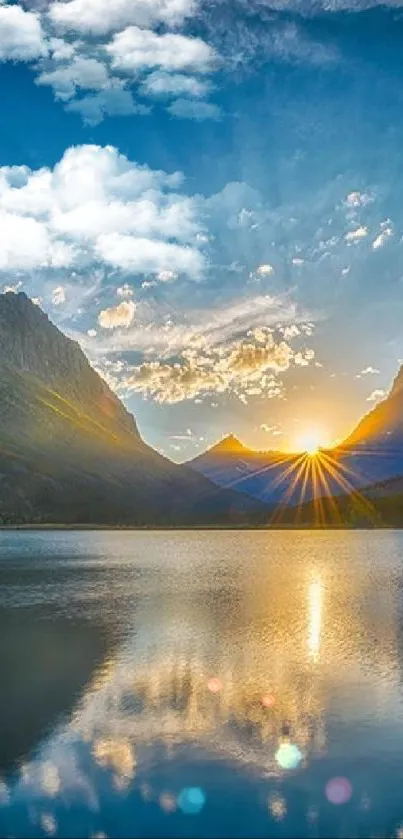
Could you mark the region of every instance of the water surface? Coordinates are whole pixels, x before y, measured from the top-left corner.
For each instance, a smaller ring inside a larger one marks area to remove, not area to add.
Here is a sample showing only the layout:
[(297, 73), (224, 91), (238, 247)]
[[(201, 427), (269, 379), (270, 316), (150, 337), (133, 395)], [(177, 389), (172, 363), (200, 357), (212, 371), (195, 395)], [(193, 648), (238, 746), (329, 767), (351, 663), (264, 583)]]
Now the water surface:
[(11, 532), (0, 532), (0, 835), (19, 837), (231, 837), (333, 837), (403, 836), (403, 532), (347, 532)]

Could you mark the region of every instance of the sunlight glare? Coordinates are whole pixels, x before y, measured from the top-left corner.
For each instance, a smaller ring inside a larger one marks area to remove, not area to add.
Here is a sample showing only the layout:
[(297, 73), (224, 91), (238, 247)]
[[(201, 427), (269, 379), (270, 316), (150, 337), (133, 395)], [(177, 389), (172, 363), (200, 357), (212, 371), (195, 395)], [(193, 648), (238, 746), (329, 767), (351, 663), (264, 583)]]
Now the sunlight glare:
[(320, 448), (325, 446), (326, 442), (326, 436), (321, 428), (317, 427), (306, 428), (295, 438), (294, 450), (305, 453), (311, 456), (316, 456)]

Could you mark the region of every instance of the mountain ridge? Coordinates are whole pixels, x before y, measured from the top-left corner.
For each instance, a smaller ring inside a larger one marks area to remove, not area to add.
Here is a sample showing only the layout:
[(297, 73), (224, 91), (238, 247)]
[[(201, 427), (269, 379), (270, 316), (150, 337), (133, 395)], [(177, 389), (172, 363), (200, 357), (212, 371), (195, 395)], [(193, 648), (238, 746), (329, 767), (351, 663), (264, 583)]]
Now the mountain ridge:
[[(275, 450), (259, 451), (246, 447), (233, 435), (229, 435), (190, 461), (190, 466), (224, 488), (232, 487), (267, 504), (282, 504), (293, 506), (309, 501), (316, 496), (321, 497), (341, 496), (347, 492), (365, 489), (371, 485), (389, 481), (403, 475), (403, 365), (394, 379), (388, 396), (358, 421), (357, 425), (344, 441), (335, 447), (319, 450), (319, 457), (315, 460), (302, 452), (289, 454)], [(237, 441), (234, 446), (229, 441)]]
[(0, 522), (112, 523), (145, 526), (172, 524), (230, 523), (264, 518), (265, 507), (235, 493), (227, 493), (187, 466), (178, 466), (147, 445), (140, 435), (134, 418), (89, 363), (78, 344), (63, 334), (24, 293), (0, 295)]

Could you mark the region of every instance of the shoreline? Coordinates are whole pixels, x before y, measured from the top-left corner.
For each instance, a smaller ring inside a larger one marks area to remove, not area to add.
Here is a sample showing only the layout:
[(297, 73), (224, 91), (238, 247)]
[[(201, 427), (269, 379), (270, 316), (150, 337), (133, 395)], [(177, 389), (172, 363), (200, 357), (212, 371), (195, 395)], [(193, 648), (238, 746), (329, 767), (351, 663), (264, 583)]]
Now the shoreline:
[(80, 524), (36, 524), (0, 525), (0, 531), (98, 531), (143, 532), (164, 532), (233, 531), (318, 531), (352, 531), (363, 530), (368, 531), (397, 530), (403, 529), (403, 525), (379, 525), (372, 527), (367, 525), (357, 526), (350, 526), (345, 524), (337, 525), (308, 525), (300, 524), (277, 524), (272, 526), (268, 525), (206, 525), (184, 526), (145, 526)]

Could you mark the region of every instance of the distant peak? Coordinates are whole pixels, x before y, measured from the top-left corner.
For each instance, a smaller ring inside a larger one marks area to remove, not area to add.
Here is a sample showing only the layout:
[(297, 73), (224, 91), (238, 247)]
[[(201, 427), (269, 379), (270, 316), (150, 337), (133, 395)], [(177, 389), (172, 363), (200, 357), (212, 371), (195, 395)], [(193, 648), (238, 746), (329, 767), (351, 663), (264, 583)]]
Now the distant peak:
[(229, 434), (220, 441), (213, 447), (215, 451), (228, 452), (228, 453), (235, 452), (245, 451), (246, 448), (237, 437), (233, 434)]

